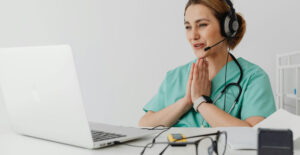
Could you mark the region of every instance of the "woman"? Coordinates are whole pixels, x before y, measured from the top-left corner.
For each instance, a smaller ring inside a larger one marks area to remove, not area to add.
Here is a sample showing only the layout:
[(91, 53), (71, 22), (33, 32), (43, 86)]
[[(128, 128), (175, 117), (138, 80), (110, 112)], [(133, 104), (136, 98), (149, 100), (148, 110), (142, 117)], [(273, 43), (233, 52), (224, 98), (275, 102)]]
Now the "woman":
[[(271, 114), (276, 110), (274, 99), (268, 76), (259, 66), (253, 64), (242, 58), (235, 59), (233, 55), (229, 54), (228, 48), (232, 50), (236, 47), (243, 37), (246, 27), (245, 21), (239, 14), (235, 14), (234, 8), (229, 0), (224, 1), (220, 0), (189, 0), (186, 6), (184, 18), (186, 30), (186, 36), (193, 49), (197, 59), (185, 65), (176, 68), (168, 72), (157, 94), (143, 108), (146, 113), (141, 119), (139, 123), (140, 126), (157, 126), (194, 127), (249, 126), (253, 126), (260, 122)], [(228, 23), (228, 16), (233, 22)], [(228, 24), (231, 29), (228, 35)], [(213, 99), (214, 103), (211, 103)]]

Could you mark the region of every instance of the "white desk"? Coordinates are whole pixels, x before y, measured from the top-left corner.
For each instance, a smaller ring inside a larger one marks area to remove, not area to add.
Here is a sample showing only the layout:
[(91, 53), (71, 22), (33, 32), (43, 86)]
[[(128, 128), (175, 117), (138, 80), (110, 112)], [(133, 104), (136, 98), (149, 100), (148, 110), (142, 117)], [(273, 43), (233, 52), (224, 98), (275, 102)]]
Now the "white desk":
[[(19, 135), (11, 131), (8, 126), (0, 126), (0, 155), (19, 155), (17, 154), (39, 155), (43, 154), (44, 155), (95, 155), (93, 154), (118, 155), (120, 154), (125, 155), (129, 155), (140, 154), (142, 148), (138, 148), (127, 146), (122, 144), (95, 150), (90, 150), (57, 143), (24, 136)], [(184, 128), (171, 128), (169, 131), (161, 135), (156, 141), (166, 141), (166, 135), (169, 133), (182, 133), (187, 136), (208, 133), (215, 131), (215, 129)], [(186, 147), (170, 147), (166, 150), (165, 154), (180, 155), (184, 154), (189, 155), (195, 155), (195, 145), (189, 145)], [(255, 150), (240, 151), (227, 149), (227, 154), (234, 155), (255, 155), (257, 154)], [(145, 153), (147, 155), (154, 154), (158, 154), (166, 145), (157, 144), (151, 149), (147, 149)], [(153, 136), (149, 136), (142, 139), (136, 140), (127, 144), (137, 145), (141, 145), (143, 146), (147, 143), (151, 142)]]
[[(142, 149), (143, 148), (136, 148), (128, 146), (122, 144), (95, 150), (90, 150), (57, 143), (24, 136), (19, 135), (10, 130), (8, 123), (8, 119), (5, 111), (3, 109), (5, 108), (0, 104), (0, 155), (52, 155), (93, 155), (97, 154), (102, 155), (135, 155), (133, 154), (139, 155)], [(167, 133), (182, 133), (186, 136), (208, 133), (206, 132), (212, 132), (217, 129), (210, 129), (188, 128), (172, 128), (167, 132), (161, 135), (156, 141), (165, 141)], [(195, 148), (193, 145), (189, 145), (186, 147), (170, 147), (166, 150), (165, 155), (183, 155), (181, 154), (190, 155), (195, 155)], [(233, 155), (255, 155), (258, 153), (254, 150), (233, 150), (227, 149), (226, 154)], [(142, 139), (132, 141), (127, 144), (139, 145), (143, 146), (148, 143), (152, 140), (153, 136), (149, 136)], [(156, 145), (151, 149), (147, 149), (144, 155), (158, 154), (166, 145)], [(294, 142), (294, 155), (300, 154), (300, 138), (298, 141)]]

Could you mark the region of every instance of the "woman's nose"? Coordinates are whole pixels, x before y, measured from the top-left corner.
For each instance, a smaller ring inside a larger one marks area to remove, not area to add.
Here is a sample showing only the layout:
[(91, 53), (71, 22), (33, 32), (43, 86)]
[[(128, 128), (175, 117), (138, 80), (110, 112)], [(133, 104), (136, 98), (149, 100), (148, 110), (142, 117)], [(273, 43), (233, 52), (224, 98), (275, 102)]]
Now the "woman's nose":
[(192, 38), (193, 36), (193, 40), (197, 40), (200, 39), (200, 35), (197, 29), (193, 29), (192, 36), (193, 34)]

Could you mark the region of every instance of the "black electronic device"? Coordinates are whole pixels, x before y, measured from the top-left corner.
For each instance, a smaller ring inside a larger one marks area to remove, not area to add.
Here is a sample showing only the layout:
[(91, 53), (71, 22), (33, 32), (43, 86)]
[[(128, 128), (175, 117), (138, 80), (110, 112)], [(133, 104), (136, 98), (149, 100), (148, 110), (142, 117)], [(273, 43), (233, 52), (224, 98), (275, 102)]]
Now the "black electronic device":
[(273, 129), (259, 128), (258, 131), (258, 155), (293, 155), (293, 135), (292, 131), (288, 129), (284, 130), (280, 129)]
[(240, 24), (237, 17), (235, 10), (231, 1), (229, 0), (224, 0), (226, 4), (230, 7), (230, 10), (224, 14), (222, 18), (219, 22), (220, 22), (220, 27), (222, 36), (226, 37), (225, 38), (214, 44), (210, 46), (207, 46), (204, 50), (204, 51), (208, 51), (209, 50), (213, 47), (221, 43), (227, 39), (235, 37), (240, 27)]
[(230, 8), (229, 12), (225, 14), (224, 15), (221, 21), (221, 32), (224, 37), (229, 38), (235, 37), (236, 34), (240, 26), (238, 20), (237, 16), (235, 12), (235, 10), (231, 1), (229, 0), (225, 0), (226, 3)]

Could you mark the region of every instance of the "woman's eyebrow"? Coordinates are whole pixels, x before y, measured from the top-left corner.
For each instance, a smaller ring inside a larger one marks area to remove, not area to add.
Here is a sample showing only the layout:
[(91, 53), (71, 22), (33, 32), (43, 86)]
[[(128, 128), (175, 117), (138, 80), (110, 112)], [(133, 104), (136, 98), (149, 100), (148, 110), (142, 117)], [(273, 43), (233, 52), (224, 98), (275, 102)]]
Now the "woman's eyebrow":
[[(198, 23), (202, 21), (209, 21), (211, 20), (204, 18), (200, 18), (202, 19), (198, 19), (194, 22), (197, 23)], [(184, 21), (184, 24), (190, 24), (189, 21)]]

